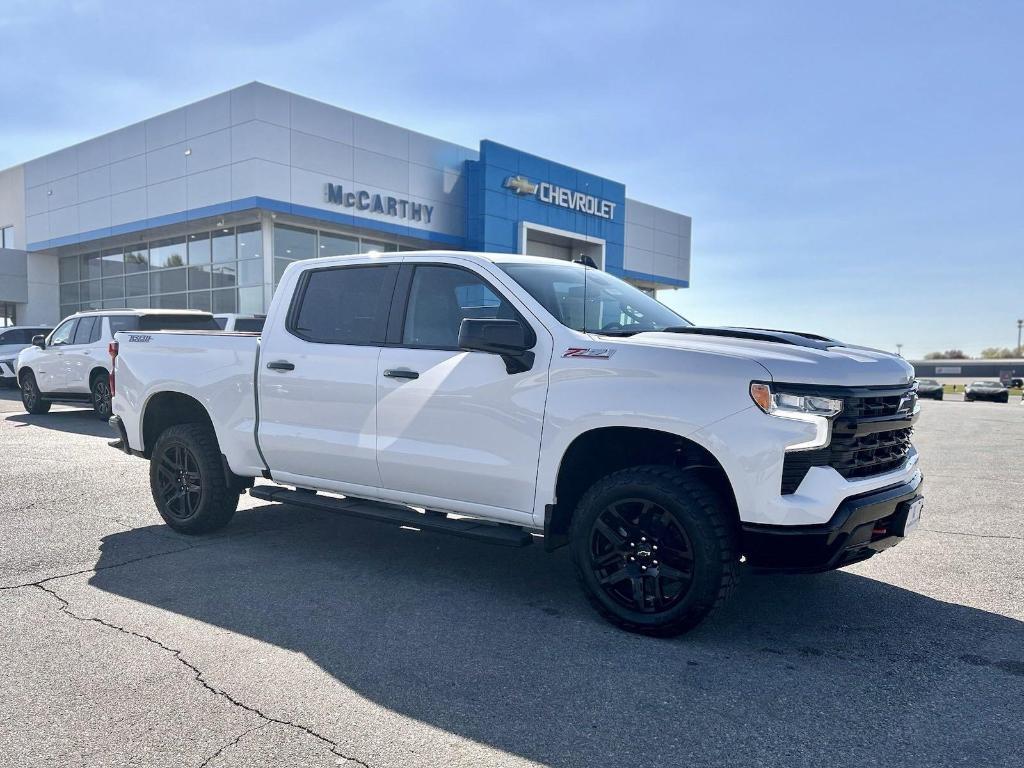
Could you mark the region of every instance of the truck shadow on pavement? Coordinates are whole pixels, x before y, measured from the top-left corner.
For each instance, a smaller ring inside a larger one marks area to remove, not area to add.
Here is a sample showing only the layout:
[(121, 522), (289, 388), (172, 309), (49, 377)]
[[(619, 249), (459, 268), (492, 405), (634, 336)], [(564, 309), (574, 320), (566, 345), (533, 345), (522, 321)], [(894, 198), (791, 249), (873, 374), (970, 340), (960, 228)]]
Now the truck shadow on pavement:
[(87, 410), (84, 408), (80, 410), (54, 410), (47, 414), (37, 415), (22, 413), (7, 415), (5, 420), (20, 426), (31, 426), (60, 431), (110, 439), (114, 439), (118, 436), (109, 425), (99, 419), (91, 408)]
[[(540, 546), (511, 550), (280, 506), (241, 511), (227, 530), (212, 539), (185, 539), (193, 548), (116, 567), (139, 551), (159, 525), (105, 536), (93, 587), (304, 655), (340, 684), (303, 686), (303, 678), (246, 665), (244, 647), (235, 662), (219, 664), (213, 683), (250, 704), (347, 742), (345, 730), (380, 716), (376, 738), (422, 750), (424, 736), (408, 736), (393, 713), (529, 760), (554, 765), (874, 764), (881, 754), (887, 764), (1009, 764), (1019, 748), (1021, 702), (1024, 695), (1024, 624), (999, 615), (938, 600), (849, 572), (787, 577), (748, 576), (728, 606), (687, 637), (660, 640), (625, 634), (597, 619), (578, 592), (566, 551), (546, 555)], [(209, 629), (197, 624), (175, 639), (184, 656), (201, 666)], [(112, 622), (134, 607), (116, 600), (101, 613)], [(146, 625), (159, 637), (160, 614), (147, 614)], [(280, 527), (260, 532), (271, 516), (280, 516)], [(219, 635), (216, 644), (223, 651), (232, 642)], [(390, 711), (384, 716), (358, 697)]]

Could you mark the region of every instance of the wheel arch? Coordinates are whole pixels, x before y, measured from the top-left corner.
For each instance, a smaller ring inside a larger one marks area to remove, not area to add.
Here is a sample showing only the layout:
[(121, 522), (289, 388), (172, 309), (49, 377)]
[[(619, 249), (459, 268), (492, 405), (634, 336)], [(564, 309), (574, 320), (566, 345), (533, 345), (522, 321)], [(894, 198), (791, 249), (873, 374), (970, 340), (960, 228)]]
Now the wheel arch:
[(607, 426), (590, 429), (577, 435), (562, 454), (554, 486), (554, 502), (544, 508), (545, 549), (551, 550), (566, 545), (573, 513), (583, 495), (595, 482), (613, 472), (633, 466), (663, 465), (697, 473), (722, 495), (729, 507), (728, 514), (738, 526), (739, 520), (736, 497), (727, 473), (717, 458), (704, 446), (679, 434), (650, 428), (630, 426)]
[(145, 458), (151, 458), (154, 446), (161, 433), (174, 424), (197, 423), (209, 426), (216, 436), (216, 430), (206, 406), (193, 396), (178, 391), (161, 391), (155, 393), (148, 398), (143, 409), (141, 423), (142, 451)]
[(101, 376), (105, 378), (109, 376), (109, 370), (102, 366), (95, 366), (90, 372), (88, 379), (91, 387), (96, 378)]

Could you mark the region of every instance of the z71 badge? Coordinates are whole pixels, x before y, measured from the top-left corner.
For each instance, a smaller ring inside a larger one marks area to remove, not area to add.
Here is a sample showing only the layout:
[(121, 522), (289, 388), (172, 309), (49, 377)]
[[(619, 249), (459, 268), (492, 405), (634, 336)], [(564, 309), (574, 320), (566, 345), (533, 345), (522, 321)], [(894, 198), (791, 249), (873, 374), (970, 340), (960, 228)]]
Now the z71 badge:
[(570, 347), (563, 354), (562, 358), (580, 358), (603, 359), (608, 359), (614, 354), (614, 350), (606, 348), (580, 348)]

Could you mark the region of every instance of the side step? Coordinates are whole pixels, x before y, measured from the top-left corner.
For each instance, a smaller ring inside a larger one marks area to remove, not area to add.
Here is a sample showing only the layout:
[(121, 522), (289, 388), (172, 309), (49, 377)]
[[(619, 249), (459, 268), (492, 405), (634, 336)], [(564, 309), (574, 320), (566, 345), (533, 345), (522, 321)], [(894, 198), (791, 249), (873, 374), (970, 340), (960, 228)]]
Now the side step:
[(250, 496), (266, 501), (286, 503), (296, 506), (358, 517), (401, 526), (406, 526), (464, 537), (488, 543), (513, 547), (524, 547), (532, 544), (533, 536), (525, 529), (512, 525), (485, 522), (472, 519), (453, 519), (443, 515), (421, 513), (406, 506), (349, 497), (343, 498), (330, 497), (276, 486), (260, 485), (249, 489)]

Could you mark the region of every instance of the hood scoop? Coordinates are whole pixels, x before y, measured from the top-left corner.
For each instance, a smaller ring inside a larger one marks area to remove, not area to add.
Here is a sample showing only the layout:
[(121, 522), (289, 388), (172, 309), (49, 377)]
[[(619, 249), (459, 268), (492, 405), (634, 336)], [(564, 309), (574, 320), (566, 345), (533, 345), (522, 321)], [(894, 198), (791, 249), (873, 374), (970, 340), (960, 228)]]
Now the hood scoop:
[(776, 343), (824, 350), (832, 348), (845, 346), (842, 342), (818, 335), (805, 333), (767, 329), (727, 327), (681, 326), (666, 328), (665, 332), (741, 339)]

